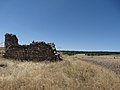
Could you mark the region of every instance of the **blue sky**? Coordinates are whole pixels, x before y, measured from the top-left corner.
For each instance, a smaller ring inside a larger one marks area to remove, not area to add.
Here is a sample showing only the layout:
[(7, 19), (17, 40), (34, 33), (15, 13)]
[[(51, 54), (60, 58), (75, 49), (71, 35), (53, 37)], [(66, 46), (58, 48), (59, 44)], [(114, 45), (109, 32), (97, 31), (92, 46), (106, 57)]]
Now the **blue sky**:
[(8, 32), (9, 33), (17, 34), (20, 44), (28, 44), (34, 40), (37, 41), (54, 42), (56, 45), (57, 49), (78, 50), (98, 50), (103, 51), (101, 50), (110, 51), (120, 51), (120, 0), (0, 0), (0, 42), (4, 42), (4, 34)]

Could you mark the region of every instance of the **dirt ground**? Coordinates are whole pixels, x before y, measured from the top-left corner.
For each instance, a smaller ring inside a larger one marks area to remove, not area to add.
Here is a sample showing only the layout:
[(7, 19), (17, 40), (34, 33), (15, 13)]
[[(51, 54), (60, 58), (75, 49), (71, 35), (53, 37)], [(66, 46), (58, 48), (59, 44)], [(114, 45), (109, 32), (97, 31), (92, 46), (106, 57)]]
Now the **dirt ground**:
[(93, 63), (104, 67), (108, 69), (110, 69), (116, 73), (116, 74), (120, 74), (120, 55), (112, 55), (98, 56), (90, 56), (80, 55), (76, 55), (76, 57), (81, 59), (81, 60)]

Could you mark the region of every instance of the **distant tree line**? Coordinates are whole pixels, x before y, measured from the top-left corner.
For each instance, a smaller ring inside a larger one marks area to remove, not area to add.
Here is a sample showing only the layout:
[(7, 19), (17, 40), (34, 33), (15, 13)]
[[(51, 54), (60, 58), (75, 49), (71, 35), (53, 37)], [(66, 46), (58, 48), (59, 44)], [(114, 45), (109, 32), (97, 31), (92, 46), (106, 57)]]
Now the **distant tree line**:
[(119, 54), (120, 54), (120, 52), (115, 52), (101, 51), (76, 51), (62, 50), (57, 51), (63, 54), (72, 55), (80, 54), (84, 54), (88, 56), (95, 56), (106, 55)]

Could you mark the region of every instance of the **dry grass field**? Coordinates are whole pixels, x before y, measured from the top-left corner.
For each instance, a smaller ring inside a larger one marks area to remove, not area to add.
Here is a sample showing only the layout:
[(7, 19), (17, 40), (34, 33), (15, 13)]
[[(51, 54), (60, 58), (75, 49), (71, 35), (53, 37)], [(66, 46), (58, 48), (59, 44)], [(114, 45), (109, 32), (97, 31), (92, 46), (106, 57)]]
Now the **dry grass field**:
[(0, 57), (0, 90), (120, 90), (120, 80), (119, 75), (118, 75), (113, 71), (97, 65), (83, 61), (78, 57), (82, 57), (78, 55), (71, 56), (63, 55), (63, 61), (59, 62), (45, 62), (47, 61), (41, 62), (30, 62), (24, 61), (24, 62), (13, 60), (3, 59), (5, 58)]

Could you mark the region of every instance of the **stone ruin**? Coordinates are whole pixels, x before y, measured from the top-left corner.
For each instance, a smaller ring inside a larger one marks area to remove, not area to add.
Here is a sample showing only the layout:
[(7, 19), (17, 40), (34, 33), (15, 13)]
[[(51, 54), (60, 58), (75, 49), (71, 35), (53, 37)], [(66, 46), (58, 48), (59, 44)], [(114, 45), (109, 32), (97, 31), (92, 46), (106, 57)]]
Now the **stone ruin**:
[(34, 41), (28, 45), (19, 45), (18, 41), (18, 37), (17, 39), (16, 35), (10, 34), (6, 33), (8, 34), (5, 34), (5, 52), (4, 56), (5, 58), (9, 58), (21, 60), (31, 60), (35, 61), (33, 60), (37, 61), (35, 60), (40, 61), (48, 60), (51, 61), (56, 61), (61, 60), (60, 56), (57, 52), (55, 46), (55, 44), (53, 43), (37, 42), (34, 42)]

